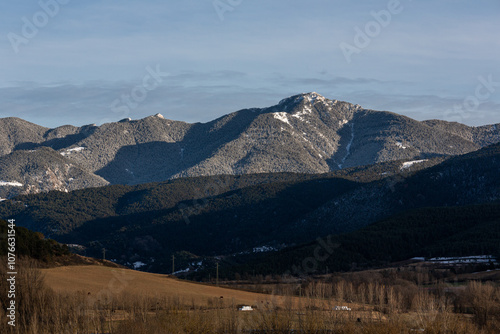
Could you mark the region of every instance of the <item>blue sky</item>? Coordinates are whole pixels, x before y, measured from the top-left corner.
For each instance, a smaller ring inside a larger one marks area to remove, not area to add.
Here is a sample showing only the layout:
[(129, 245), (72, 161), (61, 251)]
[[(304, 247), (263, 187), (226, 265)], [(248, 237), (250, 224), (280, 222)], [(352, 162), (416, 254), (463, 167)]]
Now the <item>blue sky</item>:
[[(465, 1), (461, 0), (422, 1), (412, 0), (357, 1), (297, 0), (173, 0), (169, 1), (93, 0), (51, 0), (31, 1), (3, 1), (0, 10), (0, 60), (0, 117), (16, 116), (49, 127), (67, 124), (79, 125), (115, 121), (127, 117), (137, 119), (160, 112), (167, 118), (192, 122), (205, 122), (242, 108), (271, 106), (283, 98), (299, 93), (315, 91), (328, 98), (348, 101), (371, 109), (392, 111), (420, 120), (437, 118), (473, 125), (500, 123), (500, 0)], [(156, 82), (150, 72), (157, 72)]]

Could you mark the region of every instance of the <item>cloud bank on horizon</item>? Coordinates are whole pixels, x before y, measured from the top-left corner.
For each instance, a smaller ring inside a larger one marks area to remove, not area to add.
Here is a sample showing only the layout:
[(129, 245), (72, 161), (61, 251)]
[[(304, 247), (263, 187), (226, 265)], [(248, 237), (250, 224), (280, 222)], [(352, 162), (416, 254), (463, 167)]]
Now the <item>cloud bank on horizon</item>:
[(115, 121), (127, 117), (137, 119), (160, 112), (167, 118), (192, 122), (204, 122), (243, 108), (269, 106), (288, 96), (303, 92), (315, 91), (329, 98), (347, 101), (372, 109), (393, 111), (420, 120), (437, 118), (473, 125), (500, 123), (500, 44), (498, 40), (500, 4), (497, 0), (461, 1), (364, 0), (355, 2), (323, 0), (248, 0), (106, 1), (41, 0), (5, 3), (2, 8), (0, 62), (0, 117), (16, 116), (49, 127), (67, 124), (79, 125)]

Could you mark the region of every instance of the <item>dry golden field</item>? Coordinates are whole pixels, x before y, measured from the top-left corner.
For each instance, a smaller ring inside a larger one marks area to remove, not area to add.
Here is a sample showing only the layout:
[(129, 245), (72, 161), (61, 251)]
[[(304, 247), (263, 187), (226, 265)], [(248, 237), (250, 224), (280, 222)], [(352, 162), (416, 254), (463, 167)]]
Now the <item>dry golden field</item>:
[[(166, 333), (334, 333), (352, 334), (357, 333), (407, 333), (500, 334), (500, 289), (496, 283), (471, 281), (457, 289), (441, 286), (418, 285), (409, 280), (389, 276), (382, 280), (374, 272), (317, 279), (308, 279), (297, 284), (278, 283), (270, 295), (178, 280), (165, 275), (146, 273), (127, 269), (106, 267), (101, 265), (67, 266), (40, 270), (32, 260), (20, 260), (17, 281), (17, 325), (14, 329), (3, 321), (0, 325), (0, 333), (38, 334), (67, 333), (161, 334)], [(6, 273), (0, 270), (2, 278), (0, 300), (1, 304), (0, 317), (5, 319)], [(246, 312), (237, 310), (241, 305), (251, 305), (254, 310)], [(336, 306), (348, 307), (339, 310)]]
[(233, 301), (237, 304), (254, 305), (271, 297), (267, 295), (218, 287), (210, 285), (193, 283), (172, 278), (167, 275), (155, 274), (131, 270), (93, 265), (89, 266), (72, 266), (43, 269), (41, 271), (45, 277), (45, 283), (54, 291), (60, 293), (73, 293), (82, 292), (99, 297), (103, 297), (120, 294), (124, 292), (131, 295), (154, 297), (177, 297), (185, 301), (194, 302), (196, 306), (205, 306), (210, 299), (222, 297), (227, 300)]

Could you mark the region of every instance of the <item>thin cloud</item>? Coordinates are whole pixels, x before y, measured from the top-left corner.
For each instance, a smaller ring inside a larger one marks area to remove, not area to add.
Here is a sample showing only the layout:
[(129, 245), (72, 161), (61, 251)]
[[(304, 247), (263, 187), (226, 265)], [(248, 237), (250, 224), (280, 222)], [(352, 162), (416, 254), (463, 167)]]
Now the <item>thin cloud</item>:
[[(100, 118), (114, 120), (124, 115), (111, 111), (110, 105), (142, 82), (147, 67), (161, 66), (162, 70), (170, 74), (158, 88), (148, 93), (148, 97), (129, 112), (131, 118), (138, 118), (159, 112), (170, 118), (193, 122), (206, 121), (241, 108), (272, 105), (285, 97), (301, 92), (316, 91), (329, 98), (349, 101), (376, 109), (386, 109), (416, 118), (444, 118), (442, 110), (452, 107), (474, 92), (478, 77), (492, 74), (496, 82), (500, 81), (499, 65), (500, 51), (497, 35), (500, 28), (500, 3), (495, 0), (483, 0), (480, 6), (471, 2), (400, 1), (405, 9), (375, 36), (370, 37), (370, 43), (348, 63), (338, 45), (343, 42), (353, 43), (357, 27), (364, 29), (367, 23), (374, 20), (372, 12), (384, 10), (388, 2), (359, 1), (355, 2), (334, 2), (327, 0), (311, 0), (243, 1), (227, 12), (222, 22), (211, 1), (190, 0), (169, 2), (158, 0), (141, 2), (126, 0), (118, 2), (90, 0), (82, 2), (71, 1), (26, 45), (22, 45), (19, 54), (14, 53), (7, 38), (1, 40), (0, 115), (23, 117), (44, 125), (56, 126), (62, 123), (81, 124), (99, 122)], [(41, 7), (36, 3), (10, 2), (3, 7), (5, 19), (0, 22), (0, 31), (5, 37), (10, 32), (20, 33), (24, 17), (30, 18)], [(500, 98), (499, 88), (464, 121), (470, 124), (498, 122), (498, 106)]]

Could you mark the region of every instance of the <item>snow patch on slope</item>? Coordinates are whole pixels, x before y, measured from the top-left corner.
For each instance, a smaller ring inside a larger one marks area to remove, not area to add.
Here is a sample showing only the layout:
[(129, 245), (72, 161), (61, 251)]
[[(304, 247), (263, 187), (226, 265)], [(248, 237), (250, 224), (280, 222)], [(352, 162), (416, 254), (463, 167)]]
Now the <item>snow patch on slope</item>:
[(0, 186), (6, 186), (19, 187), (23, 187), (23, 184), (20, 183), (15, 181), (11, 182), (4, 181), (0, 181)]
[(402, 165), (400, 169), (402, 170), (405, 169), (409, 168), (413, 165), (418, 163), (422, 163), (423, 162), (428, 161), (428, 159), (424, 159), (420, 160), (417, 160), (405, 162)]
[(404, 146), (401, 142), (396, 142), (396, 146), (400, 147), (399, 148), (405, 149), (408, 147)]
[(190, 268), (186, 268), (181, 270), (176, 271), (173, 273), (172, 274), (172, 275), (176, 275), (182, 273), (186, 273), (190, 271)]
[(323, 102), (326, 100), (323, 96), (315, 92), (313, 92), (307, 95), (307, 97), (308, 101), (312, 103), (313, 103), (317, 100)]
[(252, 250), (253, 253), (258, 253), (267, 252), (275, 251), (279, 250), (275, 247), (269, 246), (262, 246), (258, 247), (254, 247)]
[(283, 122), (289, 125), (291, 125), (290, 124), (288, 120), (287, 113), (285, 112), (274, 112), (276, 113), (272, 113), (272, 114), (274, 118)]
[(354, 124), (352, 123), (350, 124), (351, 132), (351, 137), (346, 147), (346, 154), (342, 159), (340, 164), (338, 164), (339, 168), (342, 169), (342, 167), (345, 161), (349, 156), (351, 147), (354, 140)]
[(301, 117), (312, 113), (312, 109), (308, 106), (305, 106), (302, 111), (296, 112), (296, 113), (291, 115), (291, 116), (301, 120), (303, 121), (304, 119)]
[(63, 156), (65, 156), (75, 152), (80, 152), (84, 150), (86, 148), (82, 147), (77, 147), (75, 148), (67, 149), (64, 151), (60, 153)]
[(146, 265), (146, 264), (140, 261), (135, 262), (133, 263), (133, 267), (134, 269), (138, 269)]

